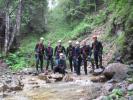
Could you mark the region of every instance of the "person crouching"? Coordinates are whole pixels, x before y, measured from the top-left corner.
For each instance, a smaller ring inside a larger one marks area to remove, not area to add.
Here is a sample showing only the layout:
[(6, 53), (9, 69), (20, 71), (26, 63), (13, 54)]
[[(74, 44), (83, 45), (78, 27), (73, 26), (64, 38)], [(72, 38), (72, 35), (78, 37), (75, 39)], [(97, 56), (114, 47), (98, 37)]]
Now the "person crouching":
[(61, 74), (65, 74), (66, 64), (66, 62), (64, 58), (64, 54), (62, 53), (60, 53), (59, 58), (58, 64), (57, 65), (54, 69), (54, 73), (58, 73), (57, 72)]

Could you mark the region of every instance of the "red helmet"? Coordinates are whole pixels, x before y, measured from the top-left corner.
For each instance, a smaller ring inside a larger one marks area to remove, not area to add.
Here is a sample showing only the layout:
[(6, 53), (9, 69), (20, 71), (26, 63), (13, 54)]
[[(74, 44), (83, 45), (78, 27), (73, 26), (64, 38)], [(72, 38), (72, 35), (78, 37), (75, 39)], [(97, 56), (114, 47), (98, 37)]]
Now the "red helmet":
[(97, 39), (97, 36), (95, 35), (94, 34), (93, 39)]

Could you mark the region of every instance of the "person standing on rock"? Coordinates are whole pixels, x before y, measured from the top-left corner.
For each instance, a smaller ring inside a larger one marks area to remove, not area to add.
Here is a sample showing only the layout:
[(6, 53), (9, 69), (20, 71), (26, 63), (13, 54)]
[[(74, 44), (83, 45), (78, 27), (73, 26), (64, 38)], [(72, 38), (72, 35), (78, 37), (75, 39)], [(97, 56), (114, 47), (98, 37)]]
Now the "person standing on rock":
[(76, 74), (79, 75), (80, 75), (80, 69), (82, 60), (81, 55), (81, 50), (79, 42), (77, 41), (76, 43), (74, 55), (74, 67), (76, 71)]
[(58, 73), (57, 72), (61, 74), (65, 74), (66, 73), (65, 68), (66, 70), (66, 60), (64, 59), (64, 55), (65, 54), (61, 53), (59, 55), (58, 65), (56, 65), (56, 67), (54, 69), (54, 73)]
[(39, 43), (36, 44), (35, 49), (35, 54), (36, 64), (36, 68), (37, 72), (39, 72), (38, 67), (39, 69), (39, 62), (40, 64), (41, 72), (43, 72), (43, 62), (44, 58), (43, 60), (44, 56), (44, 50), (45, 52), (44, 44), (43, 43), (44, 39), (45, 38), (41, 37)]
[[(102, 67), (102, 55), (103, 47), (101, 42), (97, 40), (97, 36), (93, 36), (93, 40), (94, 40), (92, 44), (92, 47), (91, 47), (93, 51), (94, 57), (94, 61), (97, 69), (100, 67), (98, 66)], [(98, 62), (99, 62), (99, 63), (98, 64)]]
[(74, 50), (74, 46), (72, 46), (72, 41), (69, 41), (69, 46), (67, 47), (67, 51), (66, 55), (68, 58), (70, 66), (71, 72), (73, 72), (73, 62)]
[(47, 65), (46, 66), (46, 70), (48, 70), (49, 64), (50, 62), (51, 66), (51, 70), (53, 70), (53, 48), (51, 47), (51, 43), (49, 41), (48, 46), (45, 50), (46, 54)]
[(64, 46), (62, 46), (61, 42), (62, 44), (61, 40), (59, 40), (57, 46), (55, 47), (54, 56), (55, 54), (56, 65), (58, 65), (59, 59), (59, 54), (61, 53), (66, 54), (66, 52)]
[(91, 50), (90, 46), (86, 44), (86, 41), (84, 41), (83, 44), (83, 46), (81, 50), (83, 63), (84, 63), (84, 70), (86, 76), (87, 74), (87, 63), (88, 57), (90, 54)]

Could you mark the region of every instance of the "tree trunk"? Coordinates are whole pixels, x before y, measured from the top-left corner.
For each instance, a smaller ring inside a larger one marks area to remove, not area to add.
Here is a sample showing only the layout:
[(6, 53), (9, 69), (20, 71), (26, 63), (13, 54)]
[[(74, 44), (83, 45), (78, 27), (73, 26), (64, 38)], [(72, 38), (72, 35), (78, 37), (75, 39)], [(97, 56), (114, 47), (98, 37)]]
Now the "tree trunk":
[(9, 19), (9, 15), (7, 11), (6, 14), (6, 24), (5, 37), (5, 41), (4, 50), (6, 55), (8, 50), (9, 37), (10, 31), (9, 30), (10, 28), (9, 21), (10, 23)]
[[(21, 24), (21, 22), (22, 8), (22, 0), (19, 0), (19, 3), (16, 15), (16, 23), (13, 29), (13, 32), (12, 32), (10, 41), (8, 46), (8, 50), (10, 50), (11, 46), (13, 43), (15, 37), (17, 37), (17, 42), (16, 40), (17, 44), (19, 44), (20, 28)], [(19, 45), (17, 45), (17, 46), (18, 46)]]
[(5, 18), (6, 16), (5, 21), (5, 27), (6, 25), (5, 30), (5, 37), (4, 50), (5, 54), (7, 54), (8, 48), (9, 39), (10, 29), (10, 24), (9, 11), (9, 7), (10, 1), (7, 1), (6, 8), (5, 7), (6, 11), (5, 9), (6, 13), (6, 14)]

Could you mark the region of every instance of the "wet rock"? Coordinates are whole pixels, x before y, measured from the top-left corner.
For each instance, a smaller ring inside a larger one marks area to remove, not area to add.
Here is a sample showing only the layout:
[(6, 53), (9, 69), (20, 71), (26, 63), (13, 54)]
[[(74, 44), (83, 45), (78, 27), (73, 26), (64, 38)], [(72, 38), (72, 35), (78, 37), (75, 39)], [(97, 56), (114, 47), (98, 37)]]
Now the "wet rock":
[(39, 74), (38, 77), (40, 80), (48, 80), (48, 78), (49, 80), (48, 75), (46, 75), (42, 73), (43, 74)]
[(55, 83), (56, 81), (56, 79), (48, 79), (47, 78), (46, 83)]
[(63, 79), (63, 75), (58, 73), (54, 74), (51, 74), (49, 77), (49, 78), (56, 79), (56, 81), (61, 81)]
[(101, 68), (97, 69), (95, 69), (93, 73), (93, 75), (99, 75), (105, 70)]
[(95, 99), (93, 100), (107, 100), (105, 98), (107, 97), (105, 96), (102, 96), (98, 97)]
[(78, 100), (88, 100), (88, 98), (87, 98), (83, 97), (85, 98), (81, 98)]
[(0, 83), (0, 92), (3, 92), (7, 90), (8, 88), (8, 86), (6, 84)]
[(66, 82), (73, 81), (74, 80), (73, 77), (69, 76), (71, 75), (66, 74), (63, 78), (63, 81)]
[(109, 81), (110, 79), (114, 78), (112, 79), (118, 79), (116, 80), (120, 81), (126, 78), (127, 77), (128, 67), (129, 66), (119, 63), (111, 63), (113, 64), (109, 64), (105, 69), (103, 73)]
[(133, 68), (128, 68), (128, 70), (127, 74), (129, 75), (133, 75)]
[(130, 67), (129, 68), (133, 69), (133, 64), (132, 64), (128, 66)]
[(35, 85), (31, 88), (35, 89), (41, 87), (39, 85)]
[(89, 79), (93, 82), (106, 82), (107, 79), (106, 78), (104, 75), (99, 75), (101, 76), (94, 76)]
[(34, 81), (29, 81), (28, 84), (33, 84), (31, 85), (38, 84), (38, 82)]
[(35, 69), (36, 68), (26, 68), (21, 71), (19, 73), (27, 75), (32, 74), (36, 72)]
[(133, 84), (131, 84), (126, 88), (130, 91), (132, 91), (133, 89)]
[(133, 96), (129, 96), (128, 99), (129, 100), (133, 100)]
[(18, 91), (23, 89), (24, 88), (18, 85), (14, 85), (8, 88), (12, 91)]
[(20, 80), (16, 81), (18, 82), (14, 81), (10, 84), (8, 86), (11, 91), (18, 91), (23, 89), (24, 85), (23, 82), (22, 84)]
[(118, 82), (117, 87), (121, 88), (121, 90), (125, 93), (127, 91), (128, 83), (125, 81), (119, 83)]
[[(99, 84), (93, 84), (89, 86), (84, 89), (88, 92), (87, 93), (88, 97), (87, 95), (88, 100), (92, 100), (95, 99), (95, 98), (100, 96), (100, 91), (101, 93), (100, 88), (101, 90), (101, 85)], [(87, 91), (87, 90), (88, 90), (89, 91)]]
[(107, 83), (118, 83), (118, 80), (114, 79), (110, 79), (112, 80), (107, 81)]
[(0, 66), (0, 67), (7, 68), (9, 66), (3, 61), (1, 61)]
[(108, 92), (112, 91), (114, 87), (114, 85), (110, 83), (107, 83), (103, 85), (103, 89)]

